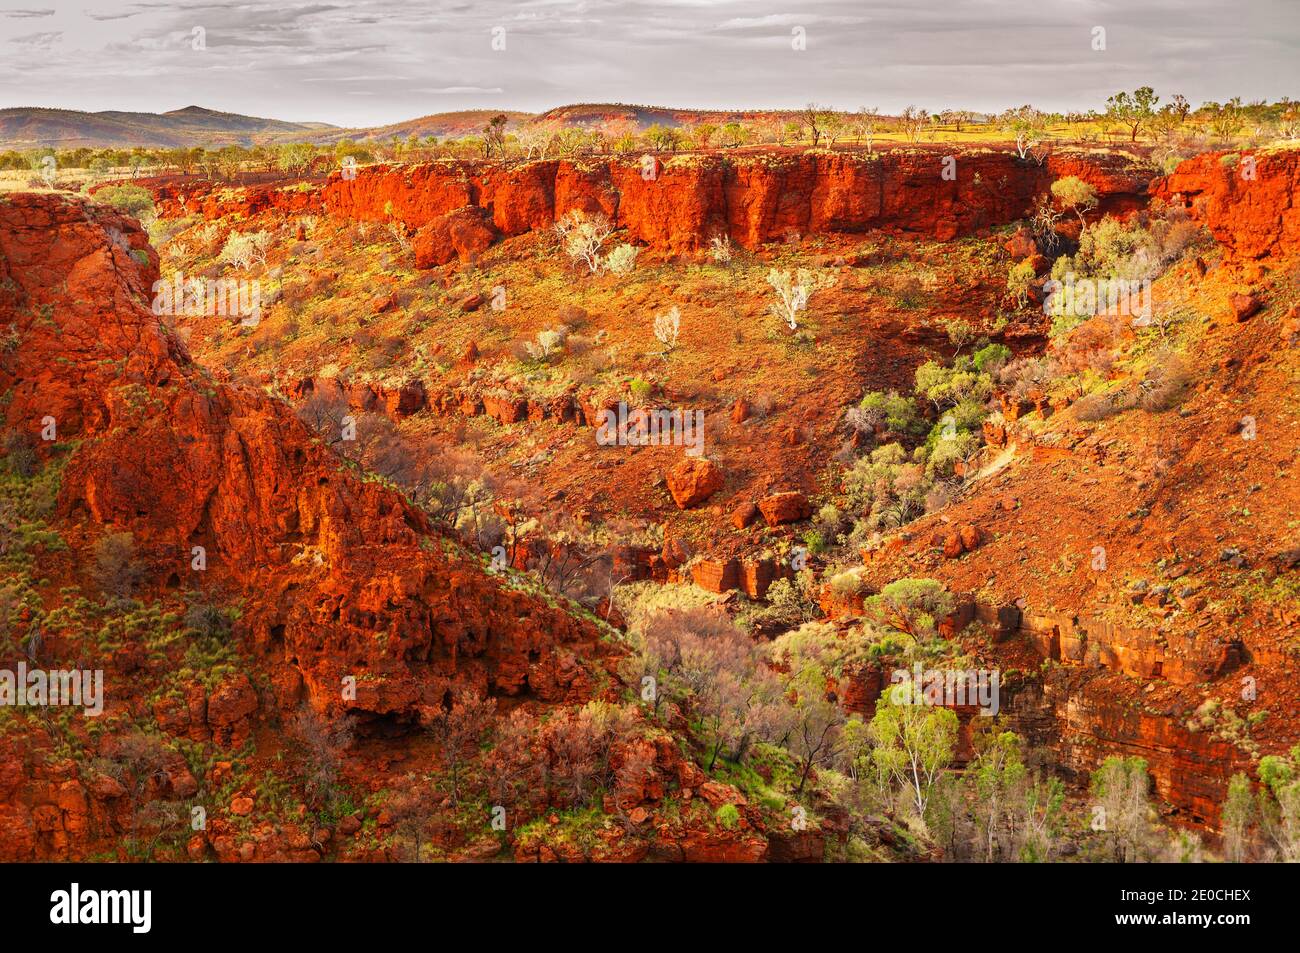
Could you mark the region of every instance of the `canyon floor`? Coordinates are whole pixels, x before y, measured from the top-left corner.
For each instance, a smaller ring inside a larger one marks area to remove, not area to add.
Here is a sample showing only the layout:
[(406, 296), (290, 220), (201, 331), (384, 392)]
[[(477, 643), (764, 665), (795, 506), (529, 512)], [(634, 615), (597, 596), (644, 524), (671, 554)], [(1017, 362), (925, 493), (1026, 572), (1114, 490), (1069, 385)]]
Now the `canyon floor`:
[[(183, 175), (0, 198), (0, 380), (5, 437), (0, 506), (0, 644), (5, 668), (103, 670), (103, 714), (38, 706), (0, 708), (0, 860), (906, 861), (1275, 858), (1273, 811), (1300, 763), (1294, 679), (1300, 647), (1300, 209), (1300, 149), (1196, 155), (1164, 175), (1138, 151), (1066, 148), (1023, 159), (1007, 148), (907, 149), (877, 152), (786, 149), (655, 157), (367, 165), (318, 177), (219, 182)], [(971, 698), (900, 707), (890, 685), (912, 669), (998, 675), (995, 716)], [(1052, 312), (1051, 287), (1076, 281), (1141, 285), (1144, 311)], [(1259, 815), (1242, 822), (1240, 776)]]

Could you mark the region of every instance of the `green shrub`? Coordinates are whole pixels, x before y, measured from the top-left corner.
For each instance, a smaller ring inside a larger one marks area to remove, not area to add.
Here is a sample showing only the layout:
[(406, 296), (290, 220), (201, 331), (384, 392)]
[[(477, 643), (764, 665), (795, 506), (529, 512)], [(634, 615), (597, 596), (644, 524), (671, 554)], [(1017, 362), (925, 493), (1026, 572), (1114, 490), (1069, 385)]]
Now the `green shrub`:
[(938, 622), (953, 612), (955, 601), (942, 583), (929, 579), (905, 578), (886, 585), (879, 594), (867, 600), (867, 607), (878, 623), (887, 630), (910, 636), (919, 643), (936, 637)]
[(875, 391), (866, 393), (857, 406), (848, 411), (847, 418), (850, 425), (862, 432), (874, 432), (878, 427), (901, 434), (911, 434), (917, 431), (919, 424), (919, 415), (914, 401), (893, 391), (887, 392)]
[(154, 203), (151, 195), (145, 188), (135, 185), (126, 184), (104, 188), (95, 194), (95, 200), (138, 218), (144, 213), (154, 211)]
[(1017, 306), (1025, 306), (1028, 302), (1031, 285), (1036, 277), (1036, 272), (1030, 259), (1010, 266), (1008, 270), (1007, 285), (1007, 294)]
[(994, 375), (1012, 359), (1012, 351), (1006, 346), (999, 343), (992, 343), (976, 351), (973, 357), (973, 361), (976, 371), (985, 374)]
[(738, 826), (740, 819), (738, 808), (733, 804), (728, 803), (720, 806), (716, 813), (716, 818), (719, 825), (727, 830), (732, 830)]

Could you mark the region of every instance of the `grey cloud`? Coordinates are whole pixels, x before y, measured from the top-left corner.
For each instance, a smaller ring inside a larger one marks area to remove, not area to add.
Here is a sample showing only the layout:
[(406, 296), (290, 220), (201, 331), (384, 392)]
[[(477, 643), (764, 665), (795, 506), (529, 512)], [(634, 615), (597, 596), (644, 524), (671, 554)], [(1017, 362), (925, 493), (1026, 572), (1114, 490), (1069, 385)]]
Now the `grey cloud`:
[[(0, 41), (9, 40), (0, 74), (0, 105), (49, 105), (67, 108), (161, 110), (193, 102), (219, 109), (356, 126), (395, 122), (428, 112), (484, 106), (538, 110), (569, 102), (617, 101), (705, 107), (791, 107), (813, 100), (846, 109), (870, 104), (892, 113), (908, 103), (992, 110), (1028, 101), (1051, 110), (1097, 107), (1120, 86), (1153, 85), (1165, 96), (1181, 91), (1194, 102), (1240, 95), (1246, 100), (1294, 95), (1300, 24), (1292, 0), (1239, 0), (1228, 14), (1220, 0), (811, 0), (426, 0), (354, 0), (350, 3), (196, 0), (168, 3), (103, 1), (92, 11), (11, 11), (0, 22)], [(6, 27), (38, 13), (57, 40), (42, 42)], [(1107, 29), (1107, 51), (1095, 54), (1089, 46), (1094, 25)], [(188, 39), (194, 25), (207, 30), (207, 50), (193, 52)], [(791, 28), (806, 29), (807, 50), (791, 50)], [(491, 30), (506, 27), (507, 50), (492, 51)]]

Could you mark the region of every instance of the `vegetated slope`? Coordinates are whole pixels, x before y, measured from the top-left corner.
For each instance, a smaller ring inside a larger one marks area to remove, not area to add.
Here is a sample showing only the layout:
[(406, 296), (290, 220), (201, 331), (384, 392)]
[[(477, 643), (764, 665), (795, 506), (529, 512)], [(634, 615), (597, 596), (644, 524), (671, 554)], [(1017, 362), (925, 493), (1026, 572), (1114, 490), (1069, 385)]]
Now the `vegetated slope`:
[[(730, 523), (733, 509), (781, 490), (819, 492), (819, 476), (842, 441), (842, 408), (866, 387), (908, 389), (916, 365), (952, 351), (941, 322), (962, 318), (987, 331), (999, 320), (1008, 258), (990, 231), (1022, 217), (1053, 176), (1077, 174), (1096, 184), (1103, 210), (1125, 211), (1143, 203), (1150, 170), (1124, 156), (1059, 153), (1040, 165), (1000, 153), (960, 154), (961, 182), (944, 181), (934, 156), (898, 153), (876, 158), (818, 155), (668, 160), (652, 182), (624, 162), (449, 163), (361, 169), (354, 180), (335, 176), (322, 188), (224, 190), (171, 184), (155, 189), (161, 213), (180, 227), (196, 212), (211, 223), (176, 234), (177, 266), (187, 273), (221, 266), (214, 256), (229, 230), (268, 230), (276, 237), (268, 261), (286, 275), (284, 297), (254, 334), (200, 316), (182, 321), (205, 359), (235, 366), (291, 396), (345, 384), (356, 407), (399, 406), (414, 428), (433, 416), (454, 430), (467, 414), (496, 421), (486, 452), (573, 506), (608, 519), (626, 515), (663, 522), (693, 550), (732, 555), (753, 545), (751, 530)], [(681, 512), (662, 475), (682, 457), (681, 447), (653, 447), (613, 456), (595, 449), (593, 429), (571, 434), (568, 421), (594, 427), (601, 408), (628, 405), (700, 410), (707, 420), (706, 452), (718, 461), (724, 482), (707, 506)], [(607, 214), (620, 229), (610, 241), (645, 241), (641, 266), (625, 276), (584, 274), (566, 264), (549, 231), (553, 221), (574, 212)], [(817, 293), (799, 335), (776, 333), (767, 272), (808, 265), (834, 276), (834, 286)], [(541, 368), (519, 358), (520, 343), (561, 324), (572, 326), (574, 354)], [(677, 307), (681, 317), (679, 345), (669, 358), (657, 358), (652, 318)], [(1003, 334), (1019, 349), (1042, 335), (1041, 324), (1012, 315)], [(736, 253), (717, 264), (705, 249), (724, 237)], [(497, 286), (507, 291), (504, 312), (488, 304)]]
[[(207, 271), (228, 229), (269, 229), (282, 238), (269, 266), (295, 276), (295, 286), (256, 332), (244, 334), (225, 320), (185, 320), (196, 348), (295, 398), (333, 389), (355, 409), (391, 414), (405, 433), (431, 429), (454, 441), (467, 439), (542, 490), (544, 511), (650, 517), (671, 529), (637, 572), (760, 597), (819, 502), (840, 497), (829, 455), (844, 434), (838, 418), (861, 390), (906, 389), (925, 356), (952, 359), (940, 319), (962, 317), (1025, 353), (1039, 348), (1048, 331), (1041, 309), (999, 314), (1008, 260), (1030, 262), (1040, 288), (1049, 263), (1031, 236), (992, 229), (1022, 214), (1054, 175), (1087, 179), (1110, 211), (1132, 213), (1145, 203), (1146, 181), (1117, 159), (1006, 166), (995, 179), (998, 201), (984, 206), (972, 180), (934, 187), (931, 167), (914, 159), (915, 176), (860, 177), (840, 194), (829, 188), (837, 177), (814, 156), (776, 166), (769, 180), (747, 159), (748, 178), (717, 207), (691, 162), (657, 180), (672, 230), (638, 232), (638, 205), (608, 187), (602, 166), (446, 166), (382, 169), (312, 190), (207, 191), (159, 193), (168, 215), (200, 210), (216, 222), (177, 221), (185, 270)], [(1294, 240), (1287, 224), (1295, 177), (1295, 151), (1257, 155), (1255, 179), (1241, 177), (1233, 158), (1205, 157), (1154, 187), (1163, 201), (1202, 217), (1230, 251), (1250, 244), (1251, 261), (1189, 256), (1156, 283), (1154, 323), (1134, 329), (1127, 319), (1083, 326), (1053, 342), (1051, 357), (1090, 369), (1089, 392), (1000, 393), (1006, 417), (985, 427), (989, 446), (971, 462), (956, 501), (866, 547), (858, 600), (895, 578), (929, 576), (945, 581), (963, 602), (948, 631), (977, 616), (982, 626), (958, 638), (964, 649), (1009, 676), (1005, 712), (1025, 737), (1054, 751), (1054, 762), (1079, 778), (1113, 752), (1145, 755), (1166, 810), (1181, 819), (1215, 828), (1227, 776), (1294, 742), (1290, 709), (1276, 688), (1292, 664), (1294, 613), (1294, 386)], [(676, 447), (594, 451), (590, 411), (619, 396), (653, 406), (703, 405), (720, 425), (709, 434), (710, 456), (723, 455), (724, 482), (706, 508), (673, 500), (662, 475), (681, 458)], [(545, 226), (567, 208), (610, 211), (649, 256), (630, 276), (589, 276), (563, 265)], [(838, 276), (801, 320), (810, 337), (764, 333), (767, 267), (812, 267)], [(590, 353), (575, 340), (559, 362), (536, 361), (508, 347), (560, 322), (633, 354), (624, 366), (593, 365), (571, 393), (562, 378)], [(478, 224), (480, 242), (423, 263), (411, 240), (458, 211)], [(655, 359), (648, 318), (677, 304), (682, 313), (684, 353)], [(746, 505), (778, 489), (804, 490), (804, 505), (732, 525)], [(1276, 442), (1265, 446), (1241, 437), (1255, 401), (1267, 402)], [(723, 265), (697, 248), (719, 232), (754, 247)], [(837, 625), (851, 625), (860, 608), (823, 593), (822, 607)], [(881, 685), (867, 677), (844, 694), (867, 706)], [(504, 313), (486, 306), (498, 284), (509, 291)], [(941, 235), (972, 237), (940, 244), (896, 240)], [(904, 203), (891, 189), (912, 187), (918, 202)], [(1067, 219), (1058, 229), (1073, 242), (1080, 224)], [(755, 414), (760, 388), (780, 391)], [(201, 250), (188, 243), (210, 229)], [(1091, 568), (1102, 547), (1106, 569)]]
[[(996, 426), (997, 457), (956, 503), (886, 538), (865, 557), (870, 586), (904, 575), (933, 577), (971, 596), (986, 618), (1005, 606), (1014, 621), (986, 654), (1005, 665), (1029, 644), (1029, 664), (1043, 663), (1042, 691), (1018, 698), (1014, 718), (1047, 725), (1043, 740), (1058, 750), (1062, 767), (1083, 772), (1115, 752), (1147, 758), (1161, 798), (1174, 816), (1215, 827), (1231, 774), (1252, 769), (1262, 754), (1284, 754), (1299, 738), (1293, 681), (1300, 649), (1300, 523), (1295, 516), (1300, 497), (1300, 365), (1296, 230), (1290, 199), (1300, 185), (1300, 152), (1287, 150), (1255, 156), (1257, 176), (1242, 176), (1238, 155), (1208, 155), (1186, 162), (1152, 189), (1161, 199), (1190, 208), (1224, 246), (1224, 255), (1186, 260), (1154, 284), (1153, 322), (1165, 330), (1127, 328), (1129, 319), (1095, 320), (1048, 351), (1063, 361), (1079, 360), (1119, 329), (1122, 342), (1111, 385), (1082, 401), (1065, 394)], [(981, 543), (971, 552), (948, 544), (957, 527), (975, 526)]]
[[(3, 586), (6, 665), (104, 669), (106, 704), (98, 720), (73, 709), (4, 709), (0, 855), (7, 859), (173, 856), (312, 860), (324, 854), (383, 858), (396, 823), (393, 788), (406, 790), (403, 818), (437, 813), (432, 786), (414, 774), (432, 761), (403, 762), (415, 751), (429, 753), (419, 726), (448, 717), (467, 699), (497, 697), (524, 707), (574, 705), (552, 727), (615, 717), (577, 707), (613, 692), (614, 633), (589, 614), (485, 571), (483, 563), (431, 527), (428, 518), (379, 481), (359, 477), (314, 438), (285, 405), (249, 387), (220, 381), (198, 366), (147, 306), (158, 260), (137, 223), (110, 210), (49, 195), (16, 195), (0, 204), (0, 324), (10, 330), (0, 367), (6, 429)], [(631, 712), (616, 717), (621, 733), (603, 744), (605, 765), (626, 745), (650, 745), (638, 775), (661, 795), (703, 783), (662, 729), (649, 729)], [(753, 825), (718, 833), (684, 815), (657, 833), (659, 850), (763, 856), (767, 843)], [(431, 841), (440, 850), (495, 854), (507, 844), (489, 828), (487, 805), (446, 812)], [(513, 833), (553, 795), (547, 784), (511, 800)], [(650, 844), (617, 830), (606, 838), (608, 850), (645, 854)], [(195, 805), (207, 810), (207, 828), (191, 836), (187, 818)], [(525, 856), (547, 842), (546, 830), (512, 844)], [(515, 739), (541, 747), (540, 727)], [(479, 736), (490, 731), (491, 716), (480, 713)], [(620, 803), (628, 811), (641, 801), (632, 791)]]
[(8, 148), (34, 148), (40, 146), (63, 148), (92, 147), (172, 147), (233, 144), (248, 146), (295, 134), (319, 135), (332, 127), (316, 123), (295, 123), (215, 111), (195, 105), (158, 114), (114, 111), (91, 112), (27, 107), (0, 109), (0, 144)]

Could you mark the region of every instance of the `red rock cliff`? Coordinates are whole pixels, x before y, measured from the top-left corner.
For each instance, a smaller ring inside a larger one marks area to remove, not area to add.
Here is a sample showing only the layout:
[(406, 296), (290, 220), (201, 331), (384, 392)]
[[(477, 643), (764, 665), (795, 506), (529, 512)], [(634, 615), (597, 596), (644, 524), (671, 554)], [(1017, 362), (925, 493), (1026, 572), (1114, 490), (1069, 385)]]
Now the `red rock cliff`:
[(320, 191), (261, 187), (234, 192), (168, 186), (156, 190), (165, 215), (201, 210), (205, 215), (254, 214), (274, 207), (288, 212), (319, 211), (363, 221), (398, 221), (421, 233), (425, 265), (468, 256), (499, 238), (546, 228), (573, 209), (606, 215), (635, 241), (672, 254), (704, 248), (715, 235), (727, 235), (746, 248), (785, 239), (788, 234), (857, 233), (878, 229), (944, 241), (1023, 218), (1052, 181), (1068, 175), (1080, 177), (1098, 189), (1101, 213), (1127, 212), (1144, 204), (1153, 170), (1119, 154), (1052, 153), (1042, 163), (995, 151), (961, 152), (951, 157), (925, 150), (891, 150), (875, 155), (856, 153), (758, 153), (739, 156), (679, 156), (647, 166), (629, 159), (545, 160), (522, 164), (447, 161), (411, 166), (370, 166), (350, 174), (334, 173)]
[(1153, 195), (1169, 202), (1181, 203), (1206, 224), (1216, 239), (1227, 248), (1233, 257), (1255, 259), (1271, 256), (1286, 256), (1300, 251), (1300, 209), (1295, 200), (1300, 193), (1300, 149), (1292, 148), (1251, 153), (1208, 153), (1183, 161), (1173, 173), (1153, 184)]
[[(109, 210), (51, 196), (18, 195), (0, 204), (0, 325), (13, 325), (21, 343), (0, 360), (0, 391), (10, 396), (3, 410), (3, 426), (37, 435), (49, 416), (57, 422), (58, 439), (77, 444), (65, 468), (57, 508), (58, 525), (71, 537), (93, 542), (106, 527), (133, 532), (153, 582), (200, 589), (217, 582), (248, 595), (249, 623), (289, 706), (304, 685), (313, 705), (407, 718), (440, 701), (451, 683), (469, 683), (500, 694), (527, 694), (549, 701), (586, 698), (590, 679), (577, 658), (598, 658), (604, 651), (593, 626), (493, 580), (475, 559), (435, 533), (426, 517), (397, 494), (346, 472), (285, 405), (249, 387), (223, 383), (192, 362), (183, 345), (146, 306), (159, 263), (137, 223)], [(207, 571), (190, 569), (194, 546), (206, 549)], [(356, 677), (357, 698), (347, 701), (339, 688), (345, 676)]]
[(946, 240), (1019, 219), (1028, 213), (1035, 197), (1061, 176), (1076, 175), (1095, 185), (1105, 211), (1125, 211), (1143, 203), (1150, 171), (1116, 155), (1054, 154), (1041, 164), (1003, 152), (981, 151), (956, 154), (950, 167), (939, 153), (898, 150), (871, 156), (849, 153), (757, 154), (736, 158), (713, 155), (677, 157), (649, 168), (628, 160), (573, 161), (551, 160), (516, 166), (444, 162), (407, 168), (379, 166), (362, 169), (350, 180), (335, 172), (323, 191), (323, 208), (334, 214), (370, 220), (399, 219), (416, 230), (468, 205), (484, 209), (496, 231), (506, 236), (546, 227), (572, 210), (605, 214), (636, 241), (673, 253), (702, 248), (715, 235), (727, 235), (746, 248), (785, 238), (788, 233), (860, 232), (882, 229)]

